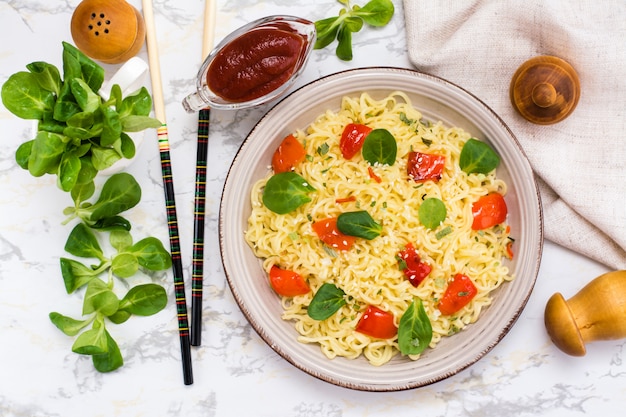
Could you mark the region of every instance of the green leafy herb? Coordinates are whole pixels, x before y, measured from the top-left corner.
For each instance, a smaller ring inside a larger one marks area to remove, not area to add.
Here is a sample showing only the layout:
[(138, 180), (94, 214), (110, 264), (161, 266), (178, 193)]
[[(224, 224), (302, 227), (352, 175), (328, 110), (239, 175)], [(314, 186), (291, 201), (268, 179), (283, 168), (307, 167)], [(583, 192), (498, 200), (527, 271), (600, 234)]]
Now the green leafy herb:
[(421, 223), (427, 228), (432, 230), (438, 227), (445, 219), (447, 214), (447, 210), (443, 201), (437, 198), (427, 198), (421, 204), (418, 211), (418, 216)]
[(385, 129), (373, 129), (367, 136), (364, 141), (362, 149), (362, 157), (371, 165), (379, 164), (392, 166), (396, 162), (397, 148), (397, 142), (391, 133)]
[(286, 214), (296, 209), (300, 206), (310, 201), (309, 193), (316, 190), (302, 177), (294, 172), (283, 172), (272, 176), (267, 182), (264, 188), (262, 199), (265, 206), (270, 210), (278, 214)]
[[(28, 71), (14, 74), (3, 84), (1, 92), (2, 101), (6, 108), (20, 118), (38, 120), (38, 132), (34, 139), (25, 142), (17, 148), (15, 155), (18, 165), (36, 177), (51, 174), (56, 175), (58, 188), (70, 194), (74, 204), (63, 211), (66, 221), (79, 220), (70, 233), (65, 245), (65, 251), (74, 256), (98, 261), (88, 266), (77, 260), (60, 257), (61, 274), (68, 295), (85, 286), (82, 313), (84, 317), (77, 319), (53, 312), (48, 315), (51, 322), (66, 335), (76, 337), (72, 350), (79, 354), (90, 355), (95, 368), (101, 372), (111, 372), (124, 364), (119, 347), (106, 328), (107, 322), (122, 323), (133, 315), (144, 316), (155, 314), (167, 305), (167, 294), (162, 286), (151, 283), (131, 286), (121, 300), (114, 290), (115, 278), (129, 278), (141, 269), (159, 271), (171, 267), (171, 256), (157, 238), (148, 237), (134, 243), (130, 234), (131, 224), (119, 215), (138, 204), (141, 197), (140, 185), (130, 174), (122, 173), (111, 176), (104, 184), (95, 202), (87, 201), (96, 194), (95, 179), (99, 170), (107, 168), (122, 158), (132, 158), (135, 154), (135, 144), (127, 133), (161, 126), (159, 121), (148, 116), (152, 107), (152, 100), (145, 87), (123, 99), (119, 85), (112, 86), (110, 100), (104, 101), (98, 94), (104, 80), (104, 69), (70, 44), (63, 43), (63, 80), (56, 66), (42, 62), (35, 62), (26, 66)], [(101, 234), (109, 231), (109, 242), (116, 252), (109, 256), (103, 252)]]
[(54, 65), (43, 62), (35, 62), (27, 65), (28, 72), (24, 71), (14, 74), (3, 84), (1, 92), (2, 102), (8, 110), (20, 118), (38, 120), (38, 133), (32, 142), (17, 149), (16, 158), (20, 167), (28, 169), (31, 175), (38, 177), (47, 174), (57, 175), (57, 184), (63, 191), (71, 191), (79, 182), (77, 178), (84, 164), (90, 164), (98, 170), (106, 169), (122, 158), (132, 158), (135, 152), (134, 144), (126, 132), (136, 132), (149, 128), (159, 127), (162, 123), (148, 116), (152, 106), (152, 101), (147, 89), (143, 88), (122, 100), (120, 86), (112, 86), (112, 98), (105, 102), (97, 93), (103, 84), (105, 70), (71, 45), (63, 42), (63, 81), (58, 70)]
[(347, 235), (359, 237), (369, 240), (373, 239), (381, 234), (382, 230), (382, 225), (376, 222), (367, 211), (361, 209), (360, 211), (346, 212), (339, 215), (337, 219), (337, 227), (339, 231)]
[(424, 351), (428, 346), (432, 339), (432, 326), (429, 318), (423, 306), (421, 299), (415, 298), (400, 319), (398, 331), (398, 345), (402, 354), (409, 355), (417, 355)]
[(452, 233), (452, 227), (450, 226), (446, 226), (446, 227), (442, 229), (435, 234), (435, 238), (438, 240), (439, 240), (451, 233)]
[(324, 283), (318, 290), (309, 304), (307, 312), (309, 316), (315, 320), (324, 320), (330, 317), (338, 311), (342, 306), (347, 304), (344, 291), (333, 284), (329, 283)]
[(487, 174), (496, 168), (499, 164), (500, 158), (492, 148), (486, 143), (473, 138), (470, 138), (464, 145), (460, 155), (459, 163), (461, 170), (468, 174), (477, 173)]
[(374, 27), (381, 27), (386, 25), (391, 19), (394, 13), (394, 6), (391, 0), (371, 0), (362, 7), (357, 5), (351, 6), (350, 0), (338, 0), (344, 7), (340, 11), (338, 16), (326, 18), (315, 22), (317, 37), (314, 49), (321, 49), (329, 45), (336, 39), (338, 43), (336, 50), (336, 55), (342, 60), (349, 61), (353, 58), (352, 43), (352, 33), (356, 33), (360, 31), (365, 23)]

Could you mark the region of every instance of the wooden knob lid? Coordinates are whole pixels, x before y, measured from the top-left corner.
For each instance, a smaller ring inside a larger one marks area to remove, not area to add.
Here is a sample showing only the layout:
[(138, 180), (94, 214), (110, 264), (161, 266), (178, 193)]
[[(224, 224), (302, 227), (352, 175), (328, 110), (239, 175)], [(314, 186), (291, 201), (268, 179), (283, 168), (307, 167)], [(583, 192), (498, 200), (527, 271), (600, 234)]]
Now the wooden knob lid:
[(137, 54), (143, 45), (145, 38), (145, 24), (139, 11), (124, 0), (84, 0), (76, 7), (71, 20), (71, 34), (77, 48), (90, 57), (105, 63), (112, 64), (124, 62)]
[(527, 61), (519, 67), (512, 78), (510, 88), (510, 97), (513, 107), (526, 119), (537, 124), (551, 124), (559, 122), (569, 116), (577, 105), (580, 95), (580, 83), (577, 73), (571, 65), (558, 57), (550, 56), (537, 56)]

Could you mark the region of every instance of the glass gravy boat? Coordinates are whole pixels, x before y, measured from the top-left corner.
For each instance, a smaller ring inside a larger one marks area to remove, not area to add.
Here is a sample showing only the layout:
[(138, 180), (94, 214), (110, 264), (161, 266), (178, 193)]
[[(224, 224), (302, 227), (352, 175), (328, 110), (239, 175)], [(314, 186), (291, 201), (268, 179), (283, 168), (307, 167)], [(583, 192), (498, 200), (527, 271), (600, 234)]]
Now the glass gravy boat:
[[(242, 109), (264, 104), (286, 93), (302, 72), (315, 44), (316, 32), (314, 23), (298, 17), (283, 15), (275, 15), (256, 20), (239, 28), (224, 38), (207, 57), (198, 71), (196, 82), (196, 91), (188, 95), (182, 103), (186, 111), (191, 113), (204, 108), (219, 109)], [(249, 90), (245, 90), (250, 84), (254, 84)], [(283, 65), (289, 66), (286, 70)]]

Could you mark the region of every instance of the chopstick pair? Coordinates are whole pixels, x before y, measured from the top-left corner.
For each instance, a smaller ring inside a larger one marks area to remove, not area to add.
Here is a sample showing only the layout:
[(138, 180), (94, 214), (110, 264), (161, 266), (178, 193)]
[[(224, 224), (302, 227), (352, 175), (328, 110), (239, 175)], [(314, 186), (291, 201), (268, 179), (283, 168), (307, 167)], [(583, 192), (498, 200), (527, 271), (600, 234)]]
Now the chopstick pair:
[[(160, 69), (160, 65), (154, 20), (152, 0), (142, 0), (143, 13), (146, 29), (146, 39), (153, 94), (155, 118), (162, 122), (162, 126), (157, 129), (157, 135), (162, 172), (173, 274), (176, 305), (184, 384), (189, 385), (193, 384), (193, 376), (190, 345), (190, 336), (180, 244), (170, 151)], [(200, 113), (196, 185), (196, 200), (194, 212), (194, 244), (192, 289), (194, 302), (192, 306), (196, 341), (200, 345), (202, 287), (203, 273), (204, 221), (206, 178), (206, 162), (208, 151), (208, 135), (209, 109)], [(203, 43), (203, 55), (211, 47), (212, 41), (215, 0), (206, 0), (205, 9), (205, 23)]]

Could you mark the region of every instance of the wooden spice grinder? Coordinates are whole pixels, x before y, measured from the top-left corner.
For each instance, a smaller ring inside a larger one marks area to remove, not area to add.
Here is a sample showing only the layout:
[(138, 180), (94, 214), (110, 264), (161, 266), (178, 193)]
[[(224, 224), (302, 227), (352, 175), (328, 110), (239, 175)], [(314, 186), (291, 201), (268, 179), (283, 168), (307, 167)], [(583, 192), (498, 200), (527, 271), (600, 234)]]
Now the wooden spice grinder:
[(76, 7), (71, 20), (71, 34), (77, 48), (90, 57), (103, 63), (114, 64), (124, 62), (137, 54), (144, 44), (146, 31), (143, 17), (139, 11), (125, 0), (84, 0)]
[(553, 56), (537, 56), (523, 63), (518, 69), (512, 78), (510, 86), (510, 99), (513, 106), (524, 118), (533, 123), (545, 125), (559, 122), (569, 116), (574, 110), (579, 100), (580, 94), (580, 83), (577, 73), (569, 63), (560, 58)]
[(574, 356), (584, 356), (586, 352), (585, 343), (600, 340), (612, 340), (626, 338), (626, 271), (615, 271), (601, 275), (590, 282), (573, 297), (566, 301), (560, 293), (554, 294), (549, 300), (546, 306), (544, 320), (547, 331), (555, 345), (567, 354)]

